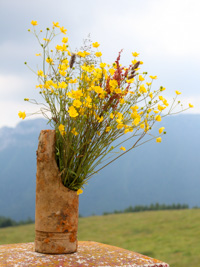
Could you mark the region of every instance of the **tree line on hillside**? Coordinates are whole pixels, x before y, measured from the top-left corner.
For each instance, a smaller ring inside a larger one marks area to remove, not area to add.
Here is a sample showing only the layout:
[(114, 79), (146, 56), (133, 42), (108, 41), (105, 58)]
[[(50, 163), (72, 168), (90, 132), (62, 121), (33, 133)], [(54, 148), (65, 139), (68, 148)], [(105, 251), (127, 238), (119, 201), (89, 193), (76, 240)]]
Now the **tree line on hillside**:
[(16, 221), (8, 217), (0, 216), (0, 228), (8, 227), (11, 226), (15, 226), (29, 224), (34, 223), (34, 221), (30, 218), (26, 219), (28, 220), (22, 221), (16, 222)]
[[(145, 205), (141, 205), (133, 206), (135, 207), (130, 206), (127, 208), (123, 210), (114, 210), (114, 212), (104, 212), (103, 215), (113, 214), (124, 213), (136, 212), (149, 211), (166, 210), (174, 210), (185, 209), (189, 209), (189, 206), (186, 204), (173, 204), (169, 205), (156, 203), (156, 204)], [(199, 207), (194, 207), (197, 208)]]

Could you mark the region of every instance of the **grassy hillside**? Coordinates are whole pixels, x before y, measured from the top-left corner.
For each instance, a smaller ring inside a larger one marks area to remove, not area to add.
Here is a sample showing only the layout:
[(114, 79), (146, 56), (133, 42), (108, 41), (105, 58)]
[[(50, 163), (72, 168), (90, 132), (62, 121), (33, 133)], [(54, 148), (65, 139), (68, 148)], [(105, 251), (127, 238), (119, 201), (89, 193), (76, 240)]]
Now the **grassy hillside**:
[[(200, 232), (200, 209), (194, 210), (154, 211), (148, 212), (121, 214), (116, 214), (104, 216), (96, 216), (79, 219), (79, 225), (78, 240), (90, 240), (104, 243), (120, 247), (153, 257), (164, 261), (170, 264), (170, 267), (194, 267), (199, 266), (200, 258), (200, 244), (199, 240)], [(0, 229), (0, 244), (12, 243), (29, 242), (34, 241), (34, 225), (24, 225), (26, 226), (9, 227), (4, 229)]]

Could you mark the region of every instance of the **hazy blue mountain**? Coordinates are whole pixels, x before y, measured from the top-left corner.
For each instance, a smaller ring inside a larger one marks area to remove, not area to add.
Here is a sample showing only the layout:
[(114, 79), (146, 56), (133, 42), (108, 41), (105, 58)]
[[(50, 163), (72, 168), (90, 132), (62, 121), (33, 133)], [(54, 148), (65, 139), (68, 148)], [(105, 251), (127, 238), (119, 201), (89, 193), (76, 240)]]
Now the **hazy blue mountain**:
[[(165, 126), (167, 133), (163, 138), (162, 143), (156, 143), (155, 140), (145, 144), (133, 150), (129, 153), (104, 169), (90, 180), (83, 193), (80, 197), (80, 214), (87, 216), (93, 214), (100, 214), (105, 211), (109, 212), (116, 209), (118, 210), (137, 205), (142, 204), (148, 205), (156, 202), (168, 204), (177, 203), (185, 203), (191, 206), (200, 205), (200, 176), (199, 172), (200, 164), (200, 115), (180, 115), (167, 118), (157, 125), (158, 127)], [(40, 130), (49, 128), (44, 120), (40, 119), (20, 122), (15, 128), (4, 127), (0, 129), (0, 215), (8, 216), (17, 220), (29, 217), (34, 218), (35, 194), (36, 154)]]

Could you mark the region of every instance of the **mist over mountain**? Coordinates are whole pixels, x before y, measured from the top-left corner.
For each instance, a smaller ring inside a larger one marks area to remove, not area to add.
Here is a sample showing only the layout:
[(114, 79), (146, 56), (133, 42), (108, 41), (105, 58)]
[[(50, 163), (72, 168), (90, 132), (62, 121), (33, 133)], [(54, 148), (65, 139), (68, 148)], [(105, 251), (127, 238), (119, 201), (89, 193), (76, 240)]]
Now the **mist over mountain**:
[[(163, 143), (156, 143), (154, 140), (136, 148), (104, 169), (98, 174), (92, 177), (80, 198), (80, 206), (79, 210), (81, 215), (86, 216), (123, 209), (129, 206), (142, 205), (147, 205), (158, 202), (167, 204), (178, 203), (186, 203), (191, 207), (196, 206), (200, 206), (200, 176), (199, 172), (200, 164), (200, 115), (189, 115), (185, 114), (166, 118), (162, 122), (158, 124), (158, 127), (164, 126), (166, 130), (167, 134), (163, 136)], [(16, 220), (26, 219), (30, 217), (34, 219), (35, 207), (36, 153), (39, 134), (42, 129), (49, 129), (45, 120), (41, 119), (22, 121), (14, 128), (4, 127), (0, 129), (0, 215), (8, 216)], [(124, 146), (128, 148), (132, 141), (128, 141)]]

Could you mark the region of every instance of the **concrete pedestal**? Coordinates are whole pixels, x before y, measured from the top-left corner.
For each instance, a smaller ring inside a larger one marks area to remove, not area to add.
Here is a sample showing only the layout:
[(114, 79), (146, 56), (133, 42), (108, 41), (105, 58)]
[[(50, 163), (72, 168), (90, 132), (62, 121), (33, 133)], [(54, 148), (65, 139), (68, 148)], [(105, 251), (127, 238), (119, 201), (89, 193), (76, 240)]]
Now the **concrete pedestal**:
[(86, 266), (88, 267), (101, 266), (108, 267), (112, 266), (115, 267), (119, 266), (134, 267), (169, 267), (168, 264), (152, 258), (127, 250), (120, 248), (116, 247), (95, 242), (87, 241), (78, 241), (78, 251), (72, 254), (64, 254), (58, 255), (44, 254), (38, 253), (34, 251), (34, 243), (22, 243), (16, 244), (0, 245), (0, 266), (17, 267), (28, 267), (35, 266), (60, 267), (64, 266), (75, 267), (82, 267)]

